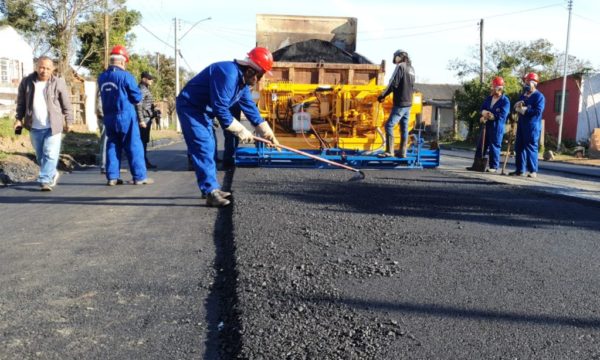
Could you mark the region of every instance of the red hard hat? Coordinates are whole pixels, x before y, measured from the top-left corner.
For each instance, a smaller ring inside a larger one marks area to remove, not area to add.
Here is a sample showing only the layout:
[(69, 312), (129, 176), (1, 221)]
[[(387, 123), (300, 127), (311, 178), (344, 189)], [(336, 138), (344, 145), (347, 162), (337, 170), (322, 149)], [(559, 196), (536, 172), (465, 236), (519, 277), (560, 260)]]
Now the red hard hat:
[(505, 84), (503, 77), (497, 76), (493, 78), (492, 82), (492, 86), (495, 87), (503, 87)]
[(120, 55), (124, 57), (127, 63), (129, 62), (129, 57), (127, 51), (125, 47), (121, 45), (118, 45), (114, 46), (110, 54), (113, 55)]
[(527, 82), (532, 81), (539, 82), (539, 77), (536, 73), (530, 72), (524, 76), (523, 81)]
[(259, 67), (265, 72), (269, 72), (273, 66), (273, 57), (270, 51), (263, 47), (256, 47), (250, 51), (247, 55), (249, 60), (250, 60)]

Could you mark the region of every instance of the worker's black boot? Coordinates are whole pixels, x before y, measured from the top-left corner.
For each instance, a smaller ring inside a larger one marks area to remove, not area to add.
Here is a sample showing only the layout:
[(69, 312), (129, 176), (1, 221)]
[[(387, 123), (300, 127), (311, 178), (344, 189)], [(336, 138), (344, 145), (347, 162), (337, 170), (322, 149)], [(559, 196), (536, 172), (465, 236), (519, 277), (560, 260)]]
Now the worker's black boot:
[(407, 143), (405, 139), (401, 139), (400, 148), (400, 152), (399, 157), (402, 158), (406, 158), (407, 156)]
[(384, 153), (377, 155), (380, 157), (393, 157), (394, 155), (394, 149), (393, 151), (394, 145), (394, 139), (393, 135), (386, 135), (386, 147), (385, 145), (386, 150)]

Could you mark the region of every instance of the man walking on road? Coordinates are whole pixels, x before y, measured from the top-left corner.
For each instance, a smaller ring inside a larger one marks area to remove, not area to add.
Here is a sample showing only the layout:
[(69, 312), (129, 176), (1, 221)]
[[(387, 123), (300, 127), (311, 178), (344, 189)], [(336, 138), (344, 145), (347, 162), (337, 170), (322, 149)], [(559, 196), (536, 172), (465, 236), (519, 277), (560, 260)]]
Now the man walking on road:
[(258, 135), (273, 142), (277, 143), (274, 133), (266, 121), (261, 117), (257, 107), (252, 98), (250, 90), (262, 77), (266, 73), (271, 70), (273, 63), (273, 56), (266, 48), (256, 47), (248, 53), (248, 57), (244, 60), (239, 60), (218, 62), (210, 65), (188, 82), (177, 98), (176, 106), (183, 133), (194, 168), (198, 185), (202, 194), (206, 194), (208, 206), (220, 207), (230, 205), (230, 193), (221, 190), (217, 177), (216, 163), (214, 159), (215, 143), (213, 132), (213, 118), (216, 117), (222, 127), (236, 136), (243, 143), (253, 142), (253, 135), (232, 115), (232, 110), (238, 105), (249, 121), (255, 126)]
[(545, 105), (545, 98), (543, 94), (537, 90), (537, 85), (539, 81), (538, 75), (532, 72), (527, 74), (523, 79), (524, 84), (523, 88), (524, 92), (521, 96), (519, 101), (515, 104), (514, 109), (519, 114), (515, 146), (515, 151), (516, 155), (515, 160), (516, 170), (508, 174), (512, 176), (524, 176), (527, 169), (528, 173), (527, 176), (533, 178), (537, 178), (538, 166), (538, 153), (541, 128), (541, 120)]
[(110, 66), (99, 76), (98, 81), (102, 103), (103, 119), (107, 138), (106, 149), (106, 171), (107, 185), (111, 186), (124, 184), (120, 177), (120, 166), (122, 149), (124, 150), (128, 159), (133, 180), (133, 185), (150, 184), (154, 181), (147, 177), (147, 173), (142, 142), (140, 136), (135, 106), (142, 101), (142, 94), (133, 76), (125, 70), (128, 59), (127, 51), (123, 46), (117, 45), (112, 49), (110, 59)]
[(37, 180), (42, 191), (51, 191), (56, 184), (59, 176), (57, 169), (62, 139), (62, 131), (69, 132), (73, 123), (73, 115), (69, 92), (64, 79), (53, 75), (54, 67), (53, 61), (48, 56), (41, 56), (37, 62), (37, 70), (22, 80), (18, 88), (16, 118), (14, 126), (17, 133), (24, 127), (30, 131), (30, 138), (36, 154), (36, 158), (41, 170)]
[(378, 98), (378, 102), (383, 102), (385, 98), (391, 93), (393, 93), (393, 107), (389, 117), (385, 124), (386, 138), (386, 151), (379, 156), (383, 157), (390, 157), (394, 156), (394, 128), (399, 122), (401, 139), (399, 158), (405, 158), (407, 154), (408, 138), (408, 125), (410, 110), (412, 105), (413, 89), (415, 81), (415, 73), (407, 52), (402, 50), (397, 50), (393, 56), (393, 63), (397, 65), (391, 78), (388, 86)]

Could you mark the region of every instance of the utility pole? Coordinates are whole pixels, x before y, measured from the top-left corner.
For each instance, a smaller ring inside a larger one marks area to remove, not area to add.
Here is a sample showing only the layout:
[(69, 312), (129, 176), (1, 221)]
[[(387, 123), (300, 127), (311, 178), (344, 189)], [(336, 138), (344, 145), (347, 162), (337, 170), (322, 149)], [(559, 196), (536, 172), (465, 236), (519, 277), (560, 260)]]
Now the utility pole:
[(484, 20), (480, 18), (479, 28), (480, 26), (480, 83), (483, 84), (484, 82), (484, 44), (483, 40), (484, 28)]
[(563, 80), (562, 88), (561, 105), (559, 127), (558, 131), (557, 148), (557, 152), (560, 152), (561, 150), (562, 130), (564, 121), (564, 116), (566, 97), (566, 92), (567, 70), (568, 64), (569, 46), (571, 19), (572, 8), (573, 4), (573, 0), (568, 0), (568, 22), (567, 35), (565, 55), (564, 59)]
[[(174, 29), (175, 27), (174, 36), (175, 36), (174, 40), (175, 62), (175, 98), (179, 93), (180, 89), (179, 58), (180, 54), (179, 45), (179, 41), (183, 39), (195, 26), (204, 21), (211, 20), (211, 16), (198, 21), (191, 26), (181, 37), (178, 36), (178, 32), (180, 24), (180, 20), (174, 17)], [(181, 133), (181, 127), (175, 112), (175, 118), (177, 131)]]
[[(174, 18), (174, 39), (175, 73), (175, 98), (178, 96), (180, 89), (179, 61), (179, 40), (178, 36), (179, 20), (176, 18)], [(176, 124), (176, 128), (177, 132), (181, 132), (181, 127), (176, 112), (174, 112), (174, 117)]]
[(105, 0), (104, 24), (104, 69), (108, 68), (109, 62), (109, 26), (108, 5), (108, 0)]

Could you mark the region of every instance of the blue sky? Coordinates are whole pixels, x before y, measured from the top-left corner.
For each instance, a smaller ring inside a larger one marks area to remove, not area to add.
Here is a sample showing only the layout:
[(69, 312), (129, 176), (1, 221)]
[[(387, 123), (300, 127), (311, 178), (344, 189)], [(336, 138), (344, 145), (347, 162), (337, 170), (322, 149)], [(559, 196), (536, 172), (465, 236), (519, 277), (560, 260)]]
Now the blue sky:
[[(246, 0), (197, 1), (171, 0), (128, 0), (127, 6), (143, 13), (142, 25), (133, 29), (137, 38), (131, 51), (141, 53), (152, 53), (158, 51), (172, 55), (173, 51), (166, 43), (173, 45), (173, 18), (182, 19), (180, 35), (184, 33), (196, 22), (211, 16), (211, 20), (198, 23), (180, 42), (183, 58), (182, 65), (197, 73), (212, 62), (243, 57), (255, 44), (255, 30), (256, 14), (274, 14), (353, 17), (358, 19), (357, 51), (377, 64), (385, 59), (388, 66), (387, 75), (391, 74), (390, 59), (393, 52), (400, 48), (409, 52), (416, 70), (418, 83), (457, 83), (458, 79), (447, 68), (450, 61), (456, 58), (470, 58), (479, 43), (478, 19), (484, 18), (484, 42), (518, 40), (527, 41), (542, 38), (550, 40), (556, 48), (565, 51), (568, 14), (566, 0), (528, 1), (509, 0), (489, 2), (467, 0), (457, 1), (426, 0), (418, 1), (388, 0), (307, 0), (302, 1)], [(600, 32), (600, 0), (574, 0), (569, 53), (583, 59), (589, 60), (596, 69), (600, 69), (600, 46), (596, 37)]]

